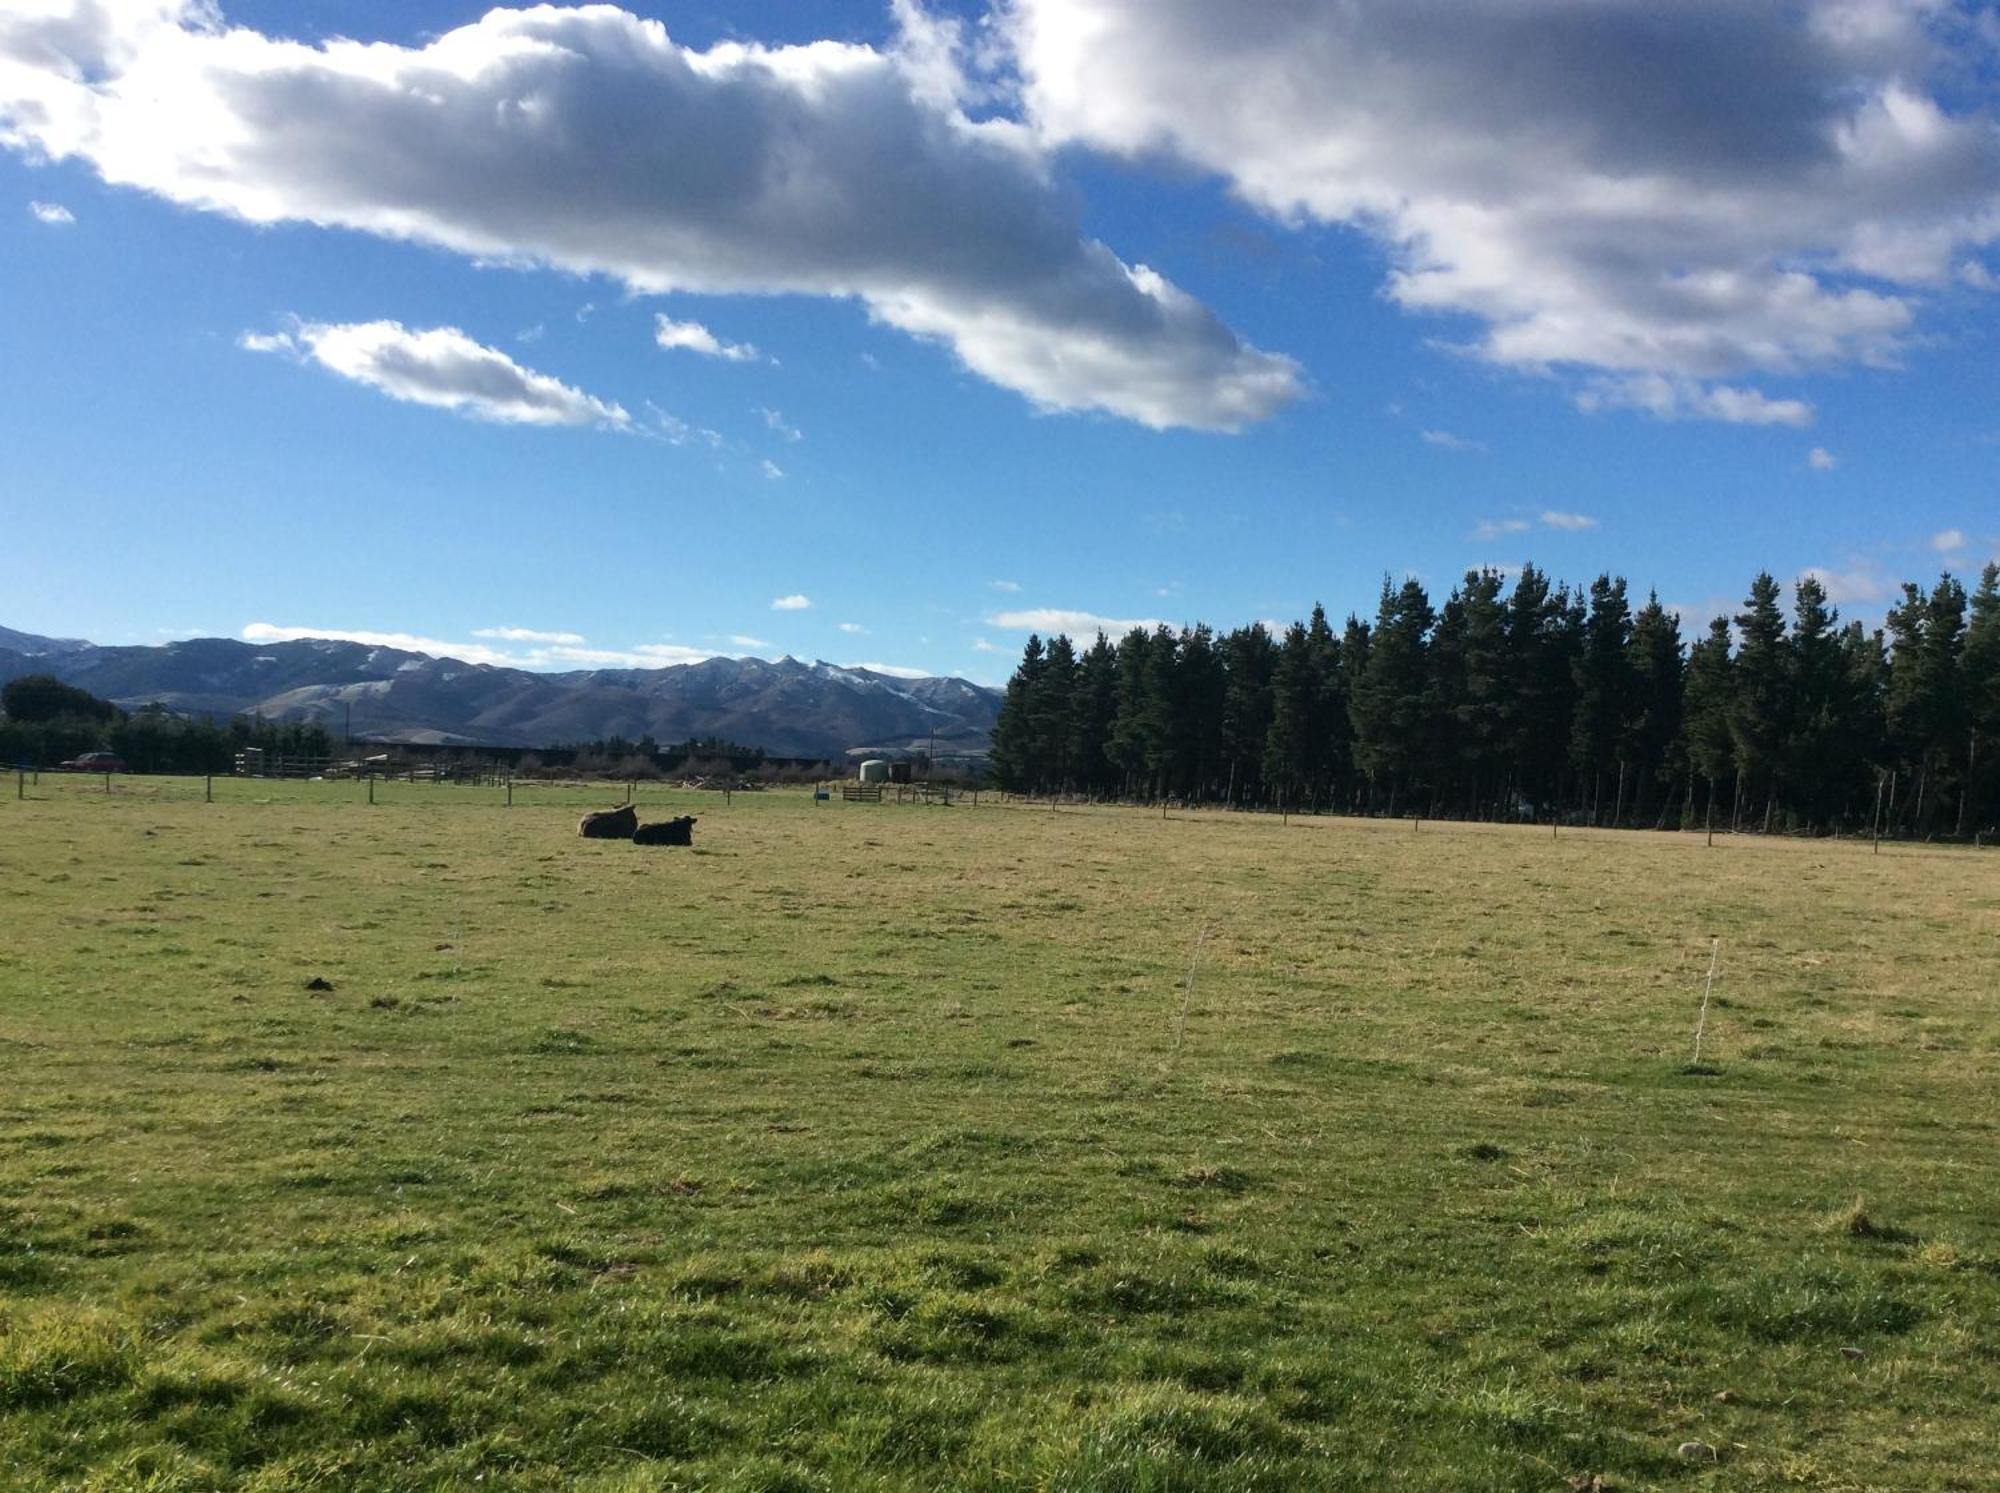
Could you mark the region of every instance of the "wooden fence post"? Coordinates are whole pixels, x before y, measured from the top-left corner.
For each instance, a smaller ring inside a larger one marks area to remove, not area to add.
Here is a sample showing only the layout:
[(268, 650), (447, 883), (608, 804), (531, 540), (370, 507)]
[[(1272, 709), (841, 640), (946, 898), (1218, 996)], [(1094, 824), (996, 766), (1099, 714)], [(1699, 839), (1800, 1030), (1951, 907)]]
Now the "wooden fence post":
[(209, 774), (205, 776), (205, 802), (209, 803), (213, 803), (213, 775)]

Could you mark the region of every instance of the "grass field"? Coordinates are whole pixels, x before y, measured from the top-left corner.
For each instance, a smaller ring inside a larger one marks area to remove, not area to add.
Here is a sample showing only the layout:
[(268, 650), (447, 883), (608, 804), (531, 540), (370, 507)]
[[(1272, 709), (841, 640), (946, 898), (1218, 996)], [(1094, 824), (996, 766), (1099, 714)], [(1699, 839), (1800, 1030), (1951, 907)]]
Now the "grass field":
[[(574, 814), (617, 794), (388, 786), (371, 809), (355, 784), (186, 783), (48, 779), (0, 813), (0, 1484), (22, 1488), (1409, 1489), (1995, 1489), (2000, 1473), (2000, 853), (1622, 834), (996, 806), (814, 806), (805, 795), (640, 794), (646, 810), (700, 814), (693, 853), (575, 839)], [(1722, 940), (1701, 1068), (1689, 1053), (1712, 937)]]

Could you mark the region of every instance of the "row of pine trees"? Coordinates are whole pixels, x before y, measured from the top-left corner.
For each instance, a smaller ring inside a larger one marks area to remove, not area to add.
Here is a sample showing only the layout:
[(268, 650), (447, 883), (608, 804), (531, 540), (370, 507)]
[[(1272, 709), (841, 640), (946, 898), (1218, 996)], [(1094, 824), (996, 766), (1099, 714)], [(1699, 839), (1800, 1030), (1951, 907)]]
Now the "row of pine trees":
[(1888, 833), (1970, 836), (1990, 827), (2000, 803), (2000, 569), (1988, 565), (1972, 594), (1949, 573), (1928, 590), (1907, 583), (1879, 631), (1841, 622), (1820, 581), (1807, 575), (1786, 594), (1769, 574), (1759, 574), (1734, 618), (1716, 618), (1692, 646), (1655, 595), (1634, 610), (1624, 579), (1601, 576), (1585, 590), (1556, 584), (1530, 564), (1508, 586), (1495, 570), (1470, 571), (1439, 607), (1416, 579), (1384, 583), (1372, 623), (1351, 615), (1337, 634), (1320, 607), (1277, 637), (1258, 623), (1219, 636), (1205, 625), (1097, 638), (1080, 652), (1068, 637), (1031, 638), (1007, 689), (993, 737), (991, 767), (998, 785), (1012, 792), (1321, 812), (1550, 820), (1647, 827), (1701, 826), (1820, 832), (1880, 826)]

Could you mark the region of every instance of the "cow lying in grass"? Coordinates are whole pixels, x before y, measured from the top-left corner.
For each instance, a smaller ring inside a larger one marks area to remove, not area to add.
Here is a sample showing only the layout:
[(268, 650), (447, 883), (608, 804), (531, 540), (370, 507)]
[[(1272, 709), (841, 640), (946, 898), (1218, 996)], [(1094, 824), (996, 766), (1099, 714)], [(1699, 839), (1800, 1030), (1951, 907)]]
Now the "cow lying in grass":
[(638, 827), (637, 809), (630, 804), (614, 809), (587, 813), (578, 822), (578, 832), (581, 837), (589, 838), (632, 839)]
[(639, 826), (632, 837), (635, 844), (649, 845), (690, 846), (692, 842), (691, 833), (696, 820), (695, 816), (684, 816), (671, 820)]

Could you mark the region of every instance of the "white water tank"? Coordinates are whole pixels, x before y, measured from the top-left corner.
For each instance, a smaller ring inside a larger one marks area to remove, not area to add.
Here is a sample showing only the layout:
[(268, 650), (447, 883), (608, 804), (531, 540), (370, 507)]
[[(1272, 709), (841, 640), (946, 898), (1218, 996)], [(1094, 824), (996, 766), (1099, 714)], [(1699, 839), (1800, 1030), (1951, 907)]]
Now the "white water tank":
[(862, 762), (859, 769), (859, 781), (863, 784), (878, 784), (887, 782), (890, 775), (890, 766), (886, 760), (870, 759)]

